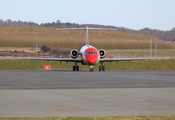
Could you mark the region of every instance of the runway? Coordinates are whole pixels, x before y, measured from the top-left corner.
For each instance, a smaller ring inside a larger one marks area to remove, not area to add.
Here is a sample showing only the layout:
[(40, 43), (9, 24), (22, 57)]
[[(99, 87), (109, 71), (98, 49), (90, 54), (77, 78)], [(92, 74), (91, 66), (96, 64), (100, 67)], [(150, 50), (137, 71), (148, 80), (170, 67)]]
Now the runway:
[(0, 117), (48, 117), (71, 116), (118, 116), (141, 115), (174, 115), (175, 111), (175, 71), (111, 71), (101, 72), (97, 71), (93, 72), (85, 71), (75, 72), (67, 70), (49, 71), (32, 71), (25, 70), (27, 71), (0, 71)]
[(9, 89), (7, 90), (14, 89), (23, 89), (21, 90), (28, 89), (81, 89), (96, 89), (103, 88), (101, 89), (108, 88), (152, 88), (171, 87), (175, 87), (175, 71), (109, 71), (101, 72), (97, 71), (93, 72), (86, 71), (74, 72), (70, 70), (47, 71), (33, 71), (27, 70), (21, 71), (15, 70), (13, 71), (0, 71), (0, 89)]

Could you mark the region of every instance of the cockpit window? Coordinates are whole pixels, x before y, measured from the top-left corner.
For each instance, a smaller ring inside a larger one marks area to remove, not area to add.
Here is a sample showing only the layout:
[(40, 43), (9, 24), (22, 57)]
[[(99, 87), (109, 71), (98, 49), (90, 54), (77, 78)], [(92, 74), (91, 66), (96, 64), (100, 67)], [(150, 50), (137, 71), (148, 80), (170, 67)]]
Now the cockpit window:
[(94, 52), (89, 52), (89, 49), (86, 53), (85, 51), (85, 55), (88, 54), (97, 54), (98, 56), (98, 52), (94, 50)]

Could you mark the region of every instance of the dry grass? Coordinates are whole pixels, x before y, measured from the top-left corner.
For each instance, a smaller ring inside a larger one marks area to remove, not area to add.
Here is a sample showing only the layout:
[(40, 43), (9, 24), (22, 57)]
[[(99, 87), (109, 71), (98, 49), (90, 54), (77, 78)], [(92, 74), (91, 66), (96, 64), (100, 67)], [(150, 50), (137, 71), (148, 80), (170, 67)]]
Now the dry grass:
[[(109, 49), (107, 50), (106, 51), (107, 56), (106, 54), (106, 56), (110, 58), (112, 57), (113, 59), (113, 57), (118, 58), (133, 58), (137, 57), (138, 58), (142, 57), (149, 58), (150, 56), (150, 49)], [(152, 49), (152, 57), (155, 57), (155, 52), (156, 54), (156, 57), (169, 57), (174, 59), (175, 57), (175, 49), (157, 49), (157, 54), (155, 51), (155, 49)]]
[[(138, 58), (142, 57), (142, 58), (146, 57), (144, 58), (149, 58), (150, 56), (150, 49), (105, 49), (106, 53), (106, 57), (109, 58), (133, 58), (137, 57)], [(34, 46), (33, 48), (27, 47), (0, 47), (0, 59), (1, 59), (3, 58), (3, 54), (1, 54), (2, 51), (23, 51), (32, 53), (31, 54), (31, 55), (33, 54), (35, 55), (30, 57), (35, 57), (36, 52), (36, 48)], [(169, 57), (173, 59), (175, 59), (175, 49), (157, 49), (157, 52), (156, 57)], [(71, 49), (62, 48), (58, 47), (60, 48), (55, 47), (57, 48), (52, 48), (51, 53), (53, 53), (49, 55), (53, 55), (54, 53), (58, 55), (59, 57), (62, 53), (63, 55), (64, 53), (65, 57), (68, 57), (69, 53), (70, 53)], [(152, 57), (155, 57), (155, 49), (152, 49)], [(5, 55), (13, 56), (12, 55), (7, 52), (7, 54), (5, 54), (5, 52), (4, 53)], [(40, 52), (40, 48), (38, 48), (37, 51)], [(39, 55), (38, 53), (38, 57), (39, 57), (43, 57), (42, 55), (40, 56)], [(18, 56), (21, 56), (20, 52), (19, 54), (18, 52)], [(49, 56), (49, 58), (50, 57), (52, 57), (53, 56)], [(47, 54), (49, 53), (44, 53)], [(48, 56), (48, 55), (47, 56), (48, 58)]]
[[(20, 51), (31, 52), (35, 52), (36, 51), (36, 47), (0, 47), (0, 51), (16, 51), (14, 50)], [(38, 48), (37, 51), (40, 51), (40, 48)]]
[[(53, 47), (58, 47), (71, 49), (74, 48), (78, 49), (85, 44), (85, 32), (83, 31), (57, 31), (56, 28), (36, 27), (31, 28), (25, 27), (0, 27), (0, 47), (35, 47), (36, 43), (38, 43), (38, 47), (42, 47), (40, 46), (46, 45), (52, 48)], [(96, 31), (92, 30), (94, 31), (89, 31), (89, 34), (90, 44), (98, 48), (99, 50), (100, 48), (107, 49), (149, 49), (150, 36), (140, 35), (125, 33), (120, 33), (116, 31)], [(158, 49), (174, 49), (175, 47), (172, 43), (168, 43), (164, 41), (160, 40), (154, 38), (153, 41), (153, 49), (156, 42), (158, 45)]]

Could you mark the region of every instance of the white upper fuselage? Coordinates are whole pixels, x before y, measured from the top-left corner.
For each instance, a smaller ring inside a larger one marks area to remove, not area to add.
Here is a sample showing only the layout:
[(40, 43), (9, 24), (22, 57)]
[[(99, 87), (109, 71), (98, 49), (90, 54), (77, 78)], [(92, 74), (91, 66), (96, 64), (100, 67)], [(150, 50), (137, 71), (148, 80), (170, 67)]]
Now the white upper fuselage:
[(88, 47), (93, 47), (94, 49), (94, 47), (90, 45), (86, 45), (84, 46), (80, 49), (80, 53), (83, 55), (86, 49), (90, 48)]

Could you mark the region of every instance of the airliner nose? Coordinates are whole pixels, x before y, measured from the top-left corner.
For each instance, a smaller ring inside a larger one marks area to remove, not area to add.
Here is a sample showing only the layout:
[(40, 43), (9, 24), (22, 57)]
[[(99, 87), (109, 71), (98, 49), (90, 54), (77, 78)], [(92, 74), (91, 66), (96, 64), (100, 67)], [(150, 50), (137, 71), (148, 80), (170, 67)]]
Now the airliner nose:
[(88, 63), (92, 65), (96, 64), (96, 60), (88, 60)]

